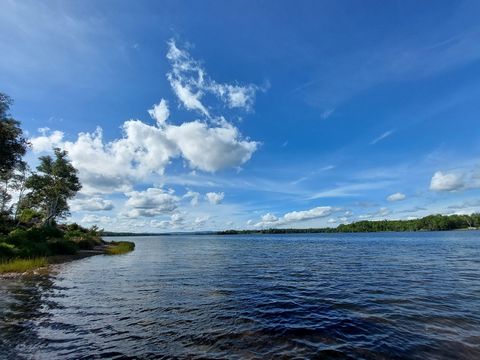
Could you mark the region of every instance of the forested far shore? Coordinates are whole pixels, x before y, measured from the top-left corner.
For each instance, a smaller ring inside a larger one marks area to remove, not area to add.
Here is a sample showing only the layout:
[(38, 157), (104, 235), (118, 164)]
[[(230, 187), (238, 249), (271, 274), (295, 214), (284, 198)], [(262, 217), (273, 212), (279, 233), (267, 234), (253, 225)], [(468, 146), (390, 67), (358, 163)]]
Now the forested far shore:
[(314, 228), (305, 228), (301, 229), (293, 228), (279, 228), (243, 230), (229, 230), (217, 232), (218, 235), (242, 234), (276, 234), (299, 233), (347, 233), (370, 232), (394, 232), (417, 231), (442, 231), (468, 229), (480, 229), (480, 213), (474, 213), (469, 215), (430, 215), (422, 218), (409, 220), (398, 220), (360, 221), (348, 224), (341, 224), (336, 227)]

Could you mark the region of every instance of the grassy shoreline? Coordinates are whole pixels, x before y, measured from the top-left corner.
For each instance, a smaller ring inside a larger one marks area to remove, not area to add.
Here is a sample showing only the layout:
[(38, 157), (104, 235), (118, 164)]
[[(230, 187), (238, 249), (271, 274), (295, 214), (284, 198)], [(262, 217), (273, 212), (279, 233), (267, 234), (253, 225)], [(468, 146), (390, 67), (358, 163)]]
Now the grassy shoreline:
[(111, 242), (106, 242), (100, 246), (98, 246), (91, 250), (80, 250), (74, 254), (58, 255), (29, 258), (13, 258), (0, 260), (0, 277), (9, 277), (13, 276), (33, 274), (42, 269), (47, 269), (51, 265), (60, 264), (82, 259), (88, 257), (98, 255), (118, 255), (125, 254), (134, 250), (135, 244), (131, 242), (122, 241), (118, 242), (113, 241)]

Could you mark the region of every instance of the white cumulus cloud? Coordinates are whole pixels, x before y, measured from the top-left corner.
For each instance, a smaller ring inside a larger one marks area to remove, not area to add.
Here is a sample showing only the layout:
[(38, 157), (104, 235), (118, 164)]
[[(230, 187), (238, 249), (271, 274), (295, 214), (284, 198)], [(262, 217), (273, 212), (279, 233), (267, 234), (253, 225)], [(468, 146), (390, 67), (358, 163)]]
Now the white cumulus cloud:
[(463, 181), (463, 177), (462, 174), (454, 173), (445, 173), (441, 171), (437, 171), (433, 176), (430, 183), (430, 190), (437, 191), (453, 191), (462, 189), (465, 185)]
[(224, 192), (217, 192), (219, 193), (214, 192), (210, 192), (205, 195), (209, 203), (215, 205), (221, 203), (221, 202), (224, 198), (225, 195)]
[(76, 198), (70, 202), (70, 206), (73, 211), (102, 211), (113, 210), (114, 206), (113, 202), (109, 200), (106, 200), (98, 196), (90, 197), (81, 198), (83, 197)]
[(50, 151), (52, 148), (61, 146), (63, 141), (64, 133), (60, 131), (56, 130), (51, 132), (49, 128), (40, 128), (38, 130), (41, 136), (30, 139), (31, 144), (32, 148), (35, 152), (39, 152)]
[(221, 126), (215, 127), (208, 127), (206, 124), (199, 121), (193, 121), (177, 126), (169, 126), (166, 130), (168, 138), (172, 140), (178, 147), (182, 155), (189, 163), (192, 168), (196, 168), (208, 172), (212, 172), (229, 167), (241, 165), (249, 160), (257, 148), (257, 143), (253, 141), (242, 140), (239, 132), (237, 128), (230, 124), (225, 122)]
[[(123, 137), (106, 141), (100, 127), (93, 133), (84, 132), (79, 134), (77, 140), (65, 141), (63, 131), (51, 131), (47, 128), (39, 129), (40, 134), (30, 139), (35, 152), (49, 151), (54, 146), (67, 150), (74, 166), (79, 170), (79, 176), (84, 188), (84, 193), (106, 193), (130, 191), (135, 183), (146, 179), (153, 174), (163, 175), (166, 167), (176, 158), (184, 158), (191, 168), (213, 173), (223, 169), (240, 166), (249, 160), (258, 147), (258, 143), (242, 137), (239, 130), (221, 116), (212, 121), (188, 121), (175, 125), (167, 122), (170, 116), (170, 111), (166, 100), (162, 99), (148, 113), (157, 123), (152, 125), (135, 119), (125, 121), (122, 126)], [(172, 64), (172, 69), (168, 76), (174, 90), (188, 110), (198, 110), (208, 116), (208, 111), (200, 102), (201, 94), (206, 91), (215, 94), (235, 107), (242, 105), (245, 109), (252, 104), (255, 91), (250, 86), (242, 87), (238, 85), (219, 84), (207, 78), (199, 63), (191, 59), (187, 52), (176, 47), (175, 43), (170, 41), (168, 56)], [(193, 93), (189, 88), (196, 88)]]
[(392, 194), (387, 197), (387, 200), (391, 202), (401, 201), (405, 199), (406, 197), (406, 195), (402, 193), (398, 192), (397, 192), (393, 194)]
[(316, 207), (309, 210), (297, 211), (288, 212), (278, 219), (274, 214), (268, 213), (262, 216), (260, 221), (253, 226), (257, 227), (273, 227), (280, 226), (292, 223), (296, 223), (309, 220), (323, 218), (329, 216), (340, 209), (329, 206), (322, 206), (320, 207)]
[(168, 107), (168, 103), (165, 99), (161, 99), (159, 103), (154, 105), (152, 109), (148, 111), (151, 117), (156, 120), (158, 125), (160, 126), (164, 125), (169, 116), (170, 112)]
[(163, 214), (171, 214), (177, 209), (179, 200), (177, 196), (171, 194), (166, 192), (162, 189), (156, 188), (149, 188), (144, 191), (132, 191), (125, 194), (128, 198), (125, 204), (127, 211), (123, 214), (127, 217), (152, 217)]

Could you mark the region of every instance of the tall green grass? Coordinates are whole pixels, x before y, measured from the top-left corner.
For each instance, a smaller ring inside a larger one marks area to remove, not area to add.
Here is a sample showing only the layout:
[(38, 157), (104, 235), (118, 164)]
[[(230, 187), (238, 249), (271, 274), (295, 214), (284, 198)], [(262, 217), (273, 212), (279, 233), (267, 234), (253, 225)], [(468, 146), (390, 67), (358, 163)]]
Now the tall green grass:
[(113, 242), (106, 247), (106, 254), (111, 255), (118, 255), (127, 253), (134, 250), (135, 246), (134, 242), (120, 241), (118, 242)]
[(1, 262), (0, 263), (0, 274), (9, 273), (21, 273), (33, 270), (48, 265), (48, 261), (44, 256), (39, 258), (25, 259), (13, 259)]

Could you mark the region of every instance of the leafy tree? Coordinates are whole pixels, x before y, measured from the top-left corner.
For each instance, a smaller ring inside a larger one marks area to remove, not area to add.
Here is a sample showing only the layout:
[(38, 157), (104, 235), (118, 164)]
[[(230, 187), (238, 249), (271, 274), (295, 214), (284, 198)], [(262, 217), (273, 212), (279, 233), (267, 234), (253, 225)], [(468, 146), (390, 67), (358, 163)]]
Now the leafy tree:
[(25, 154), (29, 144), (27, 140), (23, 136), (23, 132), (20, 126), (20, 122), (11, 118), (8, 112), (13, 101), (10, 97), (0, 92), (0, 176), (4, 177), (17, 168), (18, 165), (23, 163), (22, 158)]
[(77, 192), (82, 188), (77, 175), (77, 171), (73, 166), (67, 156), (67, 152), (58, 148), (54, 148), (54, 159), (51, 155), (39, 157), (40, 164), (37, 168), (38, 173), (33, 174), (26, 180), (26, 188), (32, 191), (26, 195), (23, 206), (29, 206), (41, 212), (44, 225), (53, 225), (56, 218), (65, 218), (69, 213), (68, 200), (74, 197)]
[(0, 93), (0, 216), (3, 221), (8, 218), (12, 208), (10, 202), (12, 198), (11, 194), (13, 190), (18, 190), (21, 182), (21, 174), (27, 170), (27, 165), (22, 159), (29, 145), (28, 141), (23, 137), (23, 133), (19, 122), (10, 117), (9, 110), (13, 100), (5, 94)]

